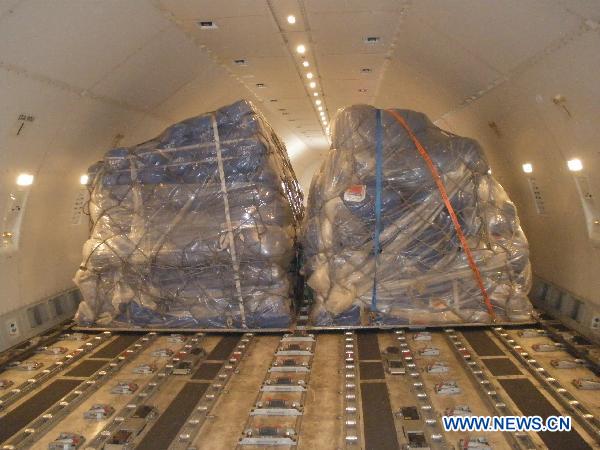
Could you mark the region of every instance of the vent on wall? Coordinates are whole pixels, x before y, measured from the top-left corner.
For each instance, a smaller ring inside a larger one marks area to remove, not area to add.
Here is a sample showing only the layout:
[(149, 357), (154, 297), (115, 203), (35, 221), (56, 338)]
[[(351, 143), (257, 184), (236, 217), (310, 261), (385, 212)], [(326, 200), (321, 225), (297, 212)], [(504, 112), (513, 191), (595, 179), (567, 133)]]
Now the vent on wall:
[(600, 247), (600, 212), (597, 205), (587, 176), (583, 175), (575, 175), (574, 177), (586, 221), (589, 239), (591, 240), (593, 245)]
[(532, 301), (535, 307), (566, 324), (594, 341), (598, 342), (600, 326), (600, 309), (591, 302), (578, 297), (574, 294), (541, 278), (534, 274), (532, 287), (529, 297)]
[(364, 42), (368, 44), (375, 44), (380, 42), (380, 37), (376, 36), (368, 36), (364, 38)]
[(62, 303), (62, 297), (58, 297), (51, 299), (49, 303), (52, 307), (56, 316), (60, 316), (64, 314), (64, 311)]
[(83, 213), (84, 206), (88, 199), (88, 189), (80, 189), (77, 195), (73, 206), (71, 218), (71, 225), (80, 225), (82, 221)]
[(81, 298), (81, 293), (76, 289), (71, 289), (60, 293), (52, 297), (34, 305), (28, 305), (4, 315), (0, 315), (0, 328), (0, 352), (1, 352), (13, 346), (69, 319), (76, 311)]
[(540, 188), (535, 178), (530, 176), (528, 179), (529, 186), (533, 197), (536, 210), (537, 214), (544, 215), (546, 211), (545, 209), (545, 205), (542, 193)]
[(48, 320), (48, 314), (44, 304), (39, 304), (35, 306), (28, 309), (27, 312), (29, 323), (31, 328), (36, 328), (40, 326)]
[(571, 319), (575, 320), (579, 320), (579, 314), (581, 310), (581, 302), (577, 300), (573, 299), (571, 310), (569, 315)]
[(212, 21), (199, 21), (197, 23), (200, 29), (217, 29), (218, 27), (216, 23)]

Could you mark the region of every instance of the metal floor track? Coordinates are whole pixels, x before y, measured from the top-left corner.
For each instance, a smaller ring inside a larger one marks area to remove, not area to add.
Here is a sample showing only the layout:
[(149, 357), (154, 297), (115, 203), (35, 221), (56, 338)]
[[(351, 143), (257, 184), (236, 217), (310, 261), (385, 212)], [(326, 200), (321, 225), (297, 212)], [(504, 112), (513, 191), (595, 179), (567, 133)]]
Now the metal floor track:
[[(581, 378), (595, 379), (594, 361), (581, 359), (581, 347), (575, 351), (543, 327), (493, 327), (482, 328), (403, 329), (383, 330), (363, 329), (320, 332), (304, 330), (281, 333), (186, 333), (175, 335), (154, 333), (86, 333), (86, 338), (79, 341), (58, 338), (54, 345), (69, 348), (66, 354), (35, 353), (26, 360), (39, 362), (41, 366), (30, 372), (9, 368), (1, 376), (14, 384), (0, 396), (0, 449), (45, 449), (63, 432), (71, 432), (85, 440), (80, 449), (100, 449), (111, 443), (141, 449), (222, 450), (271, 448), (309, 450), (318, 449), (397, 450), (408, 448), (450, 449), (468, 445), (468, 440), (483, 442), (491, 449), (587, 449), (600, 447), (600, 391), (579, 390), (571, 381)], [(440, 418), (466, 407), (473, 415), (572, 415), (574, 428), (568, 433), (445, 432)], [(109, 413), (97, 420), (84, 419), (84, 413), (95, 405), (110, 405)], [(551, 361), (575, 359), (579, 361), (574, 368), (559, 368)], [(140, 407), (154, 413), (140, 418)], [(119, 383), (127, 389), (113, 394)]]

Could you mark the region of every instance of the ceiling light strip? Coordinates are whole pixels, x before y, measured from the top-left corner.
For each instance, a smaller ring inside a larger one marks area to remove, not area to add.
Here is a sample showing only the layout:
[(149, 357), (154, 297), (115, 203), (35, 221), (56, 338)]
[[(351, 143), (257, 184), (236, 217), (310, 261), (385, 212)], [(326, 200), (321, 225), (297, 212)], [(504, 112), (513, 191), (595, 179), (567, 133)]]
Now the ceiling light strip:
[[(273, 6), (272, 0), (267, 0), (267, 4), (273, 18), (286, 45), (288, 52), (294, 60), (296, 69), (299, 76), (304, 85), (307, 96), (317, 114), (317, 118), (321, 119), (321, 125), (323, 133), (327, 136), (329, 129), (327, 115), (324, 119), (319, 113), (324, 109), (321, 106), (322, 102), (320, 98), (325, 96), (319, 81), (322, 78), (319, 76), (318, 65), (313, 51), (312, 62), (308, 61), (305, 55), (310, 54), (312, 41), (310, 29), (305, 9), (303, 3), (299, 2), (300, 17), (294, 16), (295, 19), (293, 23), (287, 20), (288, 23), (294, 24), (299, 22), (305, 24), (304, 31), (308, 37), (308, 42), (292, 45), (287, 36), (287, 31), (282, 27), (277, 15)], [(318, 103), (312, 99), (318, 98)], [(325, 107), (325, 114), (327, 114), (327, 108)], [(286, 19), (290, 17), (290, 15), (286, 15)]]

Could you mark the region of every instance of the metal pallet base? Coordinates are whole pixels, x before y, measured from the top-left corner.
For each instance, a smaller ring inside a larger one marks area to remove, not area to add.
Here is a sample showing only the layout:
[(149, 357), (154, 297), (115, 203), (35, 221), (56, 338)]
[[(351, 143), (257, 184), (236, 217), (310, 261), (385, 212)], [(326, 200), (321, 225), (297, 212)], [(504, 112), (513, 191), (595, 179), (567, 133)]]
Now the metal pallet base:
[(416, 330), (423, 330), (427, 329), (436, 330), (442, 330), (446, 328), (476, 328), (533, 326), (539, 323), (535, 320), (530, 321), (514, 322), (498, 322), (491, 324), (475, 323), (471, 324), (459, 323), (451, 323), (424, 325), (419, 324), (391, 325), (363, 325), (341, 326), (321, 326), (307, 325), (299, 326), (294, 324), (288, 328), (170, 328), (158, 327), (138, 328), (99, 326), (73, 326), (72, 329), (76, 331), (85, 331), (92, 332), (107, 331), (123, 333), (130, 332), (148, 332), (171, 333), (195, 333), (199, 332), (210, 333), (242, 333), (275, 334), (285, 333), (300, 329), (307, 332), (318, 331), (333, 331), (372, 330), (395, 330), (399, 329)]

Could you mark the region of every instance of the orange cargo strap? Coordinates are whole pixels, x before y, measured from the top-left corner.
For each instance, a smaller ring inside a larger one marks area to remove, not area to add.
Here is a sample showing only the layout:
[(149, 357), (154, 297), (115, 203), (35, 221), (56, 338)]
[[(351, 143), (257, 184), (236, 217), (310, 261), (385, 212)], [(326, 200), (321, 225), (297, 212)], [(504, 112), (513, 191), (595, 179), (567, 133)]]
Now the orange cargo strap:
[(467, 257), (468, 263), (473, 273), (479, 287), (492, 322), (495, 322), (495, 313), (486, 289), (485, 288), (481, 275), (465, 237), (455, 212), (448, 197), (444, 184), (435, 165), (424, 147), (413, 132), (403, 117), (395, 111), (391, 110), (385, 110), (394, 117), (397, 121), (406, 131), (423, 159), (426, 163), (436, 184), (443, 201), (450, 216), (462, 247)]

